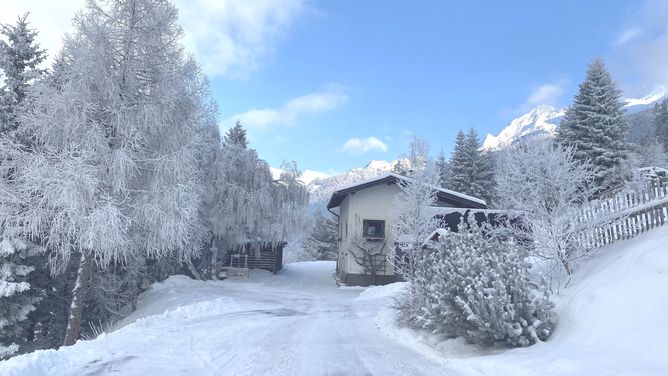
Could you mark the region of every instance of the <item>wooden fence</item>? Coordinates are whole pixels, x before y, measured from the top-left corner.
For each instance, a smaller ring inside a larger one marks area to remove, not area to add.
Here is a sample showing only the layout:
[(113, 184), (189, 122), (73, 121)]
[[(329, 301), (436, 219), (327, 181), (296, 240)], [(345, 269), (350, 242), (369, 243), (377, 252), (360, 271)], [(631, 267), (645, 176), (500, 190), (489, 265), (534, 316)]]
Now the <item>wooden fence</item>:
[(619, 240), (632, 238), (650, 229), (663, 225), (668, 222), (668, 179), (664, 178), (650, 179), (645, 184), (634, 189), (626, 189), (609, 197), (591, 202), (584, 206), (575, 218), (577, 224), (583, 226), (578, 238), (579, 243), (587, 249), (595, 249)]

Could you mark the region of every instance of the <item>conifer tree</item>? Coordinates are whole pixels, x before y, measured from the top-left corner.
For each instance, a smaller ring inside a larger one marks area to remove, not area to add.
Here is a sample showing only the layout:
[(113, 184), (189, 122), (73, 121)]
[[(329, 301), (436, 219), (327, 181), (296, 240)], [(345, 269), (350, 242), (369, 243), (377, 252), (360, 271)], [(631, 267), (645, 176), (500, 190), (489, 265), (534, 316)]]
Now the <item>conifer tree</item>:
[(435, 162), (435, 166), (439, 179), (439, 184), (441, 187), (445, 187), (447, 182), (449, 169), (448, 161), (446, 159), (443, 150), (441, 150)]
[(469, 177), (466, 160), (467, 159), (466, 146), (466, 137), (463, 131), (460, 129), (457, 134), (455, 144), (455, 146), (450, 159), (450, 174), (447, 180), (446, 188), (459, 192), (464, 192), (468, 185), (469, 181)]
[(663, 145), (665, 152), (668, 153), (668, 99), (667, 99), (655, 104), (653, 117), (654, 127), (654, 133), (658, 142)]
[(0, 243), (0, 359), (7, 358), (19, 351), (19, 343), (24, 342), (20, 336), (22, 327), (20, 323), (27, 319), (29, 313), (35, 310), (35, 305), (40, 299), (27, 280), (28, 274), (32, 272), (35, 268), (22, 264), (25, 254), (20, 254), (28, 248), (26, 244), (18, 240), (3, 237)]
[(247, 137), (247, 133), (241, 124), (240, 120), (237, 120), (234, 127), (230, 128), (224, 136), (224, 140), (225, 144), (230, 145), (235, 145), (241, 148), (246, 149), (248, 145)]
[(455, 147), (452, 154), (450, 162), (450, 173), (447, 180), (446, 188), (473, 196), (485, 199), (487, 202), (491, 202), (494, 194), (494, 181), (491, 158), (488, 153), (481, 149), (481, 144), (476, 130), (471, 128), (466, 136), (461, 129), (457, 135)]
[(16, 118), (15, 109), (24, 99), (31, 83), (44, 72), (37, 67), (46, 59), (46, 51), (41, 49), (36, 41), (37, 32), (29, 28), (28, 13), (20, 17), (15, 25), (0, 25), (0, 70), (4, 77), (4, 84), (0, 89), (0, 131), (7, 131), (16, 129)]
[(490, 156), (486, 151), (482, 150), (482, 145), (475, 129), (471, 128), (467, 135), (465, 144), (466, 146), (465, 150), (468, 157), (466, 162), (469, 176), (469, 186), (462, 192), (470, 195), (485, 199), (489, 204), (492, 200), (494, 195), (494, 176), (492, 168), (492, 161)]
[(621, 100), (621, 93), (612, 79), (601, 59), (596, 59), (588, 68), (585, 81), (581, 83), (573, 103), (567, 110), (565, 116), (559, 129), (558, 140), (562, 145), (573, 147), (575, 152), (574, 157), (582, 163), (591, 163), (594, 168), (595, 176), (594, 183), (600, 192), (622, 182), (625, 177), (619, 176), (620, 168), (627, 160), (628, 146), (623, 139), (628, 127), (624, 114), (623, 104)]

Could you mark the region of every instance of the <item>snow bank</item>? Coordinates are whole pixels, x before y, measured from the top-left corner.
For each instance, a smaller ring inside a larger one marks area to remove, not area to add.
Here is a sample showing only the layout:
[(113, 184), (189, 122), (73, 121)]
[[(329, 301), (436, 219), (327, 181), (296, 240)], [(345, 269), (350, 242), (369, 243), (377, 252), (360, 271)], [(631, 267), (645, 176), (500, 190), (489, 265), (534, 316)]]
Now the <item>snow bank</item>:
[(407, 287), (407, 283), (403, 282), (397, 282), (386, 285), (380, 286), (374, 286), (367, 288), (361, 292), (359, 296), (354, 300), (365, 300), (378, 299), (390, 297), (393, 298)]

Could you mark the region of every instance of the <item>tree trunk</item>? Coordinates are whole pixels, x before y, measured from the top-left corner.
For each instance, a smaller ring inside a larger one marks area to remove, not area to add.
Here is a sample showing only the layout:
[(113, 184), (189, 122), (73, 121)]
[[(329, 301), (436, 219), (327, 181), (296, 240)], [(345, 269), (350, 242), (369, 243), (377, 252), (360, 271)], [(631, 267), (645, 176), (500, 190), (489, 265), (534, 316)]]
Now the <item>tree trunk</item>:
[(193, 264), (189, 256), (186, 260), (186, 264), (189, 270), (195, 279), (199, 280), (203, 280), (202, 276), (200, 274), (197, 269)]
[(212, 237), (210, 242), (210, 246), (209, 248), (211, 256), (210, 265), (210, 277), (213, 281), (218, 279), (217, 272), (218, 254), (218, 250), (215, 243), (215, 237)]
[(92, 252), (88, 250), (84, 250), (81, 255), (80, 265), (78, 270), (76, 282), (72, 292), (72, 296), (64, 342), (65, 346), (73, 345), (78, 340), (80, 333), (82, 317), (85, 295), (88, 283), (90, 279), (93, 263), (93, 257)]

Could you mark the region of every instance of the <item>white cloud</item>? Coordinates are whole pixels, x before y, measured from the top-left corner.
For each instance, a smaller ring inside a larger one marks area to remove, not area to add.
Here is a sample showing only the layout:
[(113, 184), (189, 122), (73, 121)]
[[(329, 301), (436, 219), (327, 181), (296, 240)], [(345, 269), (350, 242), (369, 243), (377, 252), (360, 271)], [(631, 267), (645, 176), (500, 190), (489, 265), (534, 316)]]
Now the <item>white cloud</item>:
[(555, 104), (560, 97), (564, 94), (564, 90), (563, 83), (551, 83), (547, 84), (544, 84), (537, 87), (533, 90), (525, 102), (525, 104), (529, 106), (546, 105), (551, 105)]
[[(179, 9), (179, 21), (185, 33), (184, 43), (189, 51), (195, 54), (206, 73), (211, 76), (246, 77), (272, 58), (276, 46), (286, 35), (299, 17), (306, 9), (305, 0), (175, 0), (175, 4)], [(56, 1), (34, 0), (1, 0), (0, 5), (0, 23), (13, 23), (19, 15), (30, 12), (31, 26), (39, 31), (38, 40), (52, 58), (62, 47), (62, 37), (65, 32), (71, 31), (71, 21), (76, 12), (84, 8), (86, 0), (60, 0)]]
[(631, 91), (639, 90), (639, 93), (627, 93), (644, 95), (648, 92), (662, 85), (668, 87), (668, 21), (668, 2), (661, 0), (648, 0), (634, 4), (627, 16), (618, 38), (613, 43), (612, 66), (619, 76), (623, 76), (624, 81), (629, 82), (638, 87), (631, 89)]
[(179, 18), (185, 31), (185, 42), (188, 48), (195, 53), (207, 74), (214, 75), (244, 77), (256, 70), (268, 59), (272, 57), (277, 43), (289, 32), (295, 21), (305, 11), (305, 0), (175, 0), (176, 5), (179, 9)]
[(298, 97), (289, 101), (279, 108), (275, 109), (271, 108), (255, 109), (233, 115), (229, 119), (224, 121), (224, 125), (230, 125), (239, 120), (242, 124), (248, 128), (259, 130), (265, 130), (272, 126), (289, 125), (294, 124), (302, 117), (311, 114), (322, 112), (331, 111), (347, 101), (348, 98), (341, 87), (336, 85), (331, 85), (323, 90)]
[(568, 84), (568, 80), (562, 80), (555, 82), (542, 84), (534, 87), (525, 101), (516, 108), (504, 111), (504, 115), (511, 115), (515, 116), (521, 114), (523, 114), (540, 105), (545, 105), (557, 107), (559, 106), (559, 101), (565, 92), (565, 88)]
[(353, 138), (349, 139), (344, 143), (340, 149), (340, 151), (349, 153), (355, 155), (359, 155), (364, 154), (368, 152), (373, 151), (387, 152), (389, 147), (386, 143), (379, 139), (375, 137), (371, 136), (366, 138)]
[(643, 32), (639, 27), (629, 27), (629, 28), (622, 31), (622, 32), (614, 43), (616, 45), (620, 46), (625, 44), (641, 36), (642, 36)]

